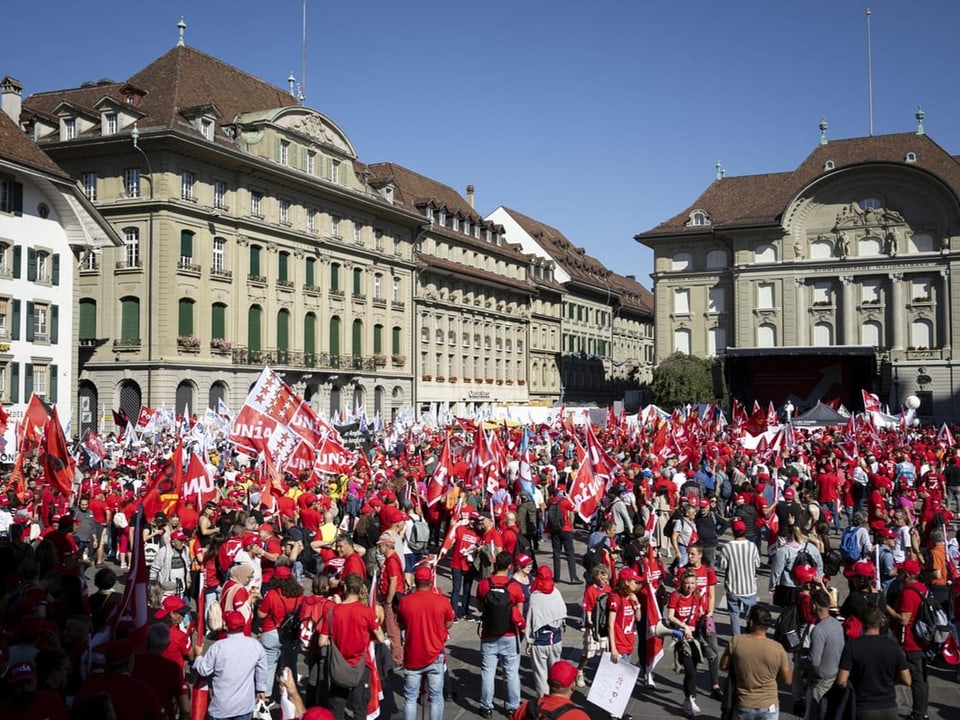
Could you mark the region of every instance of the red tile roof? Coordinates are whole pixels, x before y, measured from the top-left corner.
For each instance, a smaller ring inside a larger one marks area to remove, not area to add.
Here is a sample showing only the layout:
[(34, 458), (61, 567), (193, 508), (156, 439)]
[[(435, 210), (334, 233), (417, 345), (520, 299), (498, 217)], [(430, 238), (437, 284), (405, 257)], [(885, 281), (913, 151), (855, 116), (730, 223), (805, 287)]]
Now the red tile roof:
[(11, 162), (48, 173), (62, 179), (70, 179), (69, 175), (37, 146), (6, 113), (0, 111), (0, 157)]

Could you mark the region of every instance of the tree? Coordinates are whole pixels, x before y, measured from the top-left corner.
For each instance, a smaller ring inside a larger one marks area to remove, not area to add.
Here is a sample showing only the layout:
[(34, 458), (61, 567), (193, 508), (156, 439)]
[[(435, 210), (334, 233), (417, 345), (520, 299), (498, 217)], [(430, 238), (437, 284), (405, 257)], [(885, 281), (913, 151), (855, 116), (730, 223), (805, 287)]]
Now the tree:
[(670, 409), (690, 403), (707, 403), (715, 400), (714, 383), (714, 361), (677, 352), (670, 356), (653, 371), (653, 377), (650, 387), (653, 402), (664, 409)]

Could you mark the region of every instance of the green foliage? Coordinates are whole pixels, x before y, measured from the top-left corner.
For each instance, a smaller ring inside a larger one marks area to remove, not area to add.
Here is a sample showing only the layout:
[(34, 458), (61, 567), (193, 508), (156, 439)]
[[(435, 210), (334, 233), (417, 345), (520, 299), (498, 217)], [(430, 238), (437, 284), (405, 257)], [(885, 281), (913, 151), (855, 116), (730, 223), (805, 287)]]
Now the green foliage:
[(715, 400), (714, 381), (714, 361), (677, 352), (670, 356), (655, 369), (650, 387), (653, 402), (660, 407), (668, 410), (689, 403), (707, 403)]

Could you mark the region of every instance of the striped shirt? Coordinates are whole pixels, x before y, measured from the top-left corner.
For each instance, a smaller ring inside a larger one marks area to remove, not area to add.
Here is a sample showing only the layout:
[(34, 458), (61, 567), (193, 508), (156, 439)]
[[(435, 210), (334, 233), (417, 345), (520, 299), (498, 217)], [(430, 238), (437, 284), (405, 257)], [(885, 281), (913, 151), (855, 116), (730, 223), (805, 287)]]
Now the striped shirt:
[(724, 586), (727, 594), (743, 597), (757, 595), (757, 586), (756, 577), (760, 564), (759, 553), (755, 544), (747, 539), (729, 541), (720, 549), (720, 564), (725, 570)]

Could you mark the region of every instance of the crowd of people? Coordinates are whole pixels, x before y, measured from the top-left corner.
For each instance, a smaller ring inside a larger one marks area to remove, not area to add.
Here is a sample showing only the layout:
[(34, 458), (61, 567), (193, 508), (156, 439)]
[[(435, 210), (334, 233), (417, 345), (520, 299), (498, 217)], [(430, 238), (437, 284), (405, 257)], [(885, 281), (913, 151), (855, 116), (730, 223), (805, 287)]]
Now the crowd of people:
[[(24, 463), (25, 487), (0, 493), (1, 640), (2, 693), (0, 715), (5, 718), (251, 718), (279, 712), (283, 718), (415, 717), (423, 704), (439, 720), (450, 694), (448, 651), (453, 624), (478, 622), (480, 694), (466, 705), (485, 719), (495, 713), (498, 668), (506, 679), (502, 708), (511, 718), (584, 718), (571, 697), (591, 684), (600, 656), (640, 667), (637, 694), (656, 689), (659, 656), (665, 652), (682, 678), (682, 713), (695, 717), (704, 691), (721, 702), (731, 718), (758, 720), (779, 717), (779, 687), (792, 690), (795, 711), (813, 720), (841, 717), (880, 720), (897, 718), (896, 683), (910, 687), (913, 720), (927, 718), (929, 662), (956, 659), (958, 553), (955, 518), (960, 512), (960, 468), (954, 449), (923, 428), (852, 440), (840, 430), (798, 434), (793, 445), (765, 454), (746, 449), (730, 427), (712, 434), (694, 455), (657, 451), (645, 437), (598, 431), (599, 441), (617, 464), (589, 517), (571, 489), (582, 467), (576, 434), (564, 429), (535, 435), (526, 478), (518, 443), (505, 429), (503, 475), (458, 473), (436, 503), (426, 501), (440, 443), (435, 433), (410, 438), (391, 449), (375, 442), (368, 453), (371, 474), (277, 476), (266, 480), (256, 461), (209, 457), (217, 496), (199, 507), (183, 500), (145, 518), (142, 510), (154, 470), (169, 455), (176, 438), (160, 436), (138, 448), (113, 446), (97, 466), (82, 463), (75, 494), (68, 499), (51, 489), (38, 465)], [(147, 607), (130, 610), (123, 601), (139, 562), (146, 562)], [(582, 603), (572, 614), (559, 589), (564, 580), (582, 588)], [(522, 703), (520, 666), (530, 673), (537, 698)], [(760, 602), (760, 575), (768, 573), (771, 603)], [(129, 631), (139, 613), (148, 613), (142, 638)], [(564, 645), (573, 629), (583, 633), (578, 648)]]

